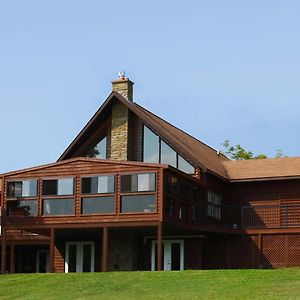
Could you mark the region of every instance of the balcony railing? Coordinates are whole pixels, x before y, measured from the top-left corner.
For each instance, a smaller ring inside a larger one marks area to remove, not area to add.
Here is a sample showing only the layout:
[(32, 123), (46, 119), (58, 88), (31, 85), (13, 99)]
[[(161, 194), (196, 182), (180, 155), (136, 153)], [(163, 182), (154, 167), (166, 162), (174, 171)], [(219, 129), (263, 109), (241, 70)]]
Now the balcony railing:
[(241, 209), (241, 224), (243, 228), (281, 228), (300, 227), (300, 207), (299, 203), (294, 205), (276, 205), (254, 206), (243, 206)]

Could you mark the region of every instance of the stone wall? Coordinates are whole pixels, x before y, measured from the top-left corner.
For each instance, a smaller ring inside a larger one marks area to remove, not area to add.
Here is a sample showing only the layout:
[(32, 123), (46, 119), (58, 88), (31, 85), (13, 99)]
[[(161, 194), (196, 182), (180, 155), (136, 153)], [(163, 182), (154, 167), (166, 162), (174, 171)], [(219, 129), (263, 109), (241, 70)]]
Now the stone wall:
[(110, 143), (110, 158), (113, 160), (127, 160), (128, 156), (128, 108), (118, 101), (113, 107), (112, 112), (111, 136)]
[(137, 270), (138, 245), (136, 236), (129, 234), (118, 233), (110, 234), (109, 243), (109, 271), (128, 271)]

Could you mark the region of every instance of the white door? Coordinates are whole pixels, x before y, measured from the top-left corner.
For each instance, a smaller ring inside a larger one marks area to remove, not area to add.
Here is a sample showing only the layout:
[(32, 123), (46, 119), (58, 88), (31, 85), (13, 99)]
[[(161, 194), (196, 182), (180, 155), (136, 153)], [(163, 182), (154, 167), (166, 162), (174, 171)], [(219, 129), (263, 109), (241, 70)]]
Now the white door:
[[(163, 259), (163, 270), (167, 271), (176, 270), (184, 270), (184, 241), (182, 240), (163, 240), (163, 247), (162, 251)], [(157, 263), (157, 241), (152, 241), (152, 245), (151, 266), (151, 270), (154, 271), (156, 270)]]
[(36, 262), (36, 272), (39, 273), (48, 273), (49, 271), (49, 250), (39, 250), (37, 251)]
[(67, 242), (66, 244), (65, 267), (65, 271), (66, 273), (71, 272), (94, 272), (94, 242)]

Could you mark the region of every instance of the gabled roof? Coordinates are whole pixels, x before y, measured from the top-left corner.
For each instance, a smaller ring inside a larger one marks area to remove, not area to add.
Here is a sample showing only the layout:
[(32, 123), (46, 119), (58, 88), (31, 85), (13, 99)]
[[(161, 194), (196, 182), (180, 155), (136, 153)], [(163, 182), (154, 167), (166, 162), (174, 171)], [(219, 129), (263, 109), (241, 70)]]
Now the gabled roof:
[(300, 157), (290, 157), (288, 158), (257, 159), (248, 160), (228, 161), (223, 161), (224, 168), (226, 169), (227, 175), (230, 181), (248, 181), (284, 179), (300, 178)]
[[(1, 176), (11, 176), (19, 174), (24, 173), (51, 168), (76, 162), (88, 162), (100, 164), (122, 165), (135, 166), (140, 167), (161, 168), (168, 168), (168, 165), (162, 164), (158, 164), (130, 161), (131, 162), (123, 161), (109, 160), (93, 158), (83, 157), (77, 157), (69, 159), (53, 163), (46, 164), (34, 167), (13, 171), (1, 174)], [(1, 183), (1, 178), (0, 181)]]
[(151, 129), (162, 138), (180, 154), (194, 165), (222, 177), (226, 178), (226, 172), (222, 162), (229, 159), (225, 156), (217, 153), (217, 151), (193, 137), (185, 132), (174, 126), (137, 104), (128, 100), (116, 92), (112, 92), (106, 100), (95, 114), (60, 157), (58, 161), (66, 159), (72, 156), (72, 155), (95, 128), (109, 115), (112, 105), (118, 101), (122, 103), (132, 112), (136, 115)]

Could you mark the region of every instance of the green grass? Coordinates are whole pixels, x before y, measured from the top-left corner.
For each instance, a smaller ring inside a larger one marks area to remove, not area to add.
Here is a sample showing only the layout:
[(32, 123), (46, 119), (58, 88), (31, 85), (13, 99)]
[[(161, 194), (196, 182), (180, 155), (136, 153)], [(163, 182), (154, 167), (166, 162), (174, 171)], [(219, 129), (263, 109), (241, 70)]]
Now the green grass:
[(279, 270), (228, 270), (168, 272), (127, 272), (60, 274), (17, 274), (0, 276), (0, 299), (73, 299), (164, 299), (206, 299), (240, 299), (300, 299), (300, 269), (283, 269)]

